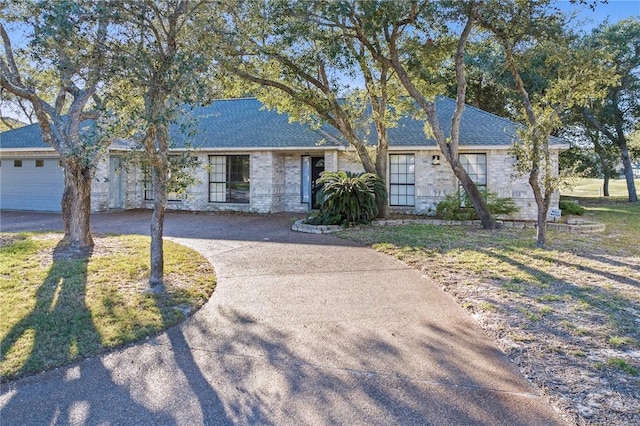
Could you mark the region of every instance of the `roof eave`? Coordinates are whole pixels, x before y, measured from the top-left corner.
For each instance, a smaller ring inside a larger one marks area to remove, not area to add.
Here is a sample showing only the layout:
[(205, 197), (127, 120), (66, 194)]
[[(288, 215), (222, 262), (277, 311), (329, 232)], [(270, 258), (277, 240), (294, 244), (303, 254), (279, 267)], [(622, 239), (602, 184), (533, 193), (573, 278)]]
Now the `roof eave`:
[(5, 152), (56, 152), (54, 148), (50, 147), (0, 147), (0, 153)]
[(305, 146), (283, 147), (272, 147), (214, 147), (172, 148), (169, 150), (176, 152), (187, 152), (191, 151), (200, 152), (246, 152), (269, 151), (289, 151), (293, 152), (306, 151), (329, 151), (333, 150), (338, 151), (345, 151), (345, 146)]

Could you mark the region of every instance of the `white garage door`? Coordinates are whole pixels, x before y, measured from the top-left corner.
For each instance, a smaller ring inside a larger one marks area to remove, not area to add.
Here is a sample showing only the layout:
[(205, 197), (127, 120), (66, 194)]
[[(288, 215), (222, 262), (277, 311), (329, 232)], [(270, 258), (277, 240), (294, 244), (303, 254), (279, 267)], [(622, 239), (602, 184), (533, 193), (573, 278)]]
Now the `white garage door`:
[(59, 159), (13, 159), (1, 158), (0, 163), (0, 209), (15, 210), (56, 211), (61, 211), (60, 203), (62, 198), (64, 177), (62, 169), (59, 165)]

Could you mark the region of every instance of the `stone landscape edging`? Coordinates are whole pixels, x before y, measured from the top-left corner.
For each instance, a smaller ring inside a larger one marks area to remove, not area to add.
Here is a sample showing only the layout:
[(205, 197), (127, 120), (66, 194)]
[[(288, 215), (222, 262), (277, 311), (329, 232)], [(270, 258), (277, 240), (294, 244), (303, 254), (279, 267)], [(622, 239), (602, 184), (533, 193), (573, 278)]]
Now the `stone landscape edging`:
[[(421, 224), (441, 226), (481, 226), (480, 220), (464, 221), (433, 219), (392, 219), (390, 220), (377, 220), (372, 222), (370, 226), (393, 226), (413, 224)], [(566, 223), (548, 222), (546, 227), (563, 232), (582, 234), (587, 234), (605, 231), (605, 225), (600, 223), (589, 222), (579, 219), (571, 219)], [(344, 229), (341, 225), (313, 225), (304, 223), (304, 218), (295, 222), (292, 226), (291, 231), (315, 234), (328, 234), (340, 231)], [(507, 228), (526, 229), (535, 229), (537, 225), (535, 222), (525, 221), (503, 220), (497, 220), (498, 225)]]

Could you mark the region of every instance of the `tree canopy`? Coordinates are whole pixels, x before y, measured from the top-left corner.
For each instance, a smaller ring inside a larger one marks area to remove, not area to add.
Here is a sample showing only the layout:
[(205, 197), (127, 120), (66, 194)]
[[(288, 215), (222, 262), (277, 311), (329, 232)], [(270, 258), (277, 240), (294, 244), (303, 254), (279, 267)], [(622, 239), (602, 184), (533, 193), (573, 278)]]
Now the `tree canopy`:
[(14, 21), (23, 22), (28, 29), (29, 49), (14, 50), (4, 23), (0, 21), (0, 35), (2, 39), (2, 49), (0, 53), (0, 86), (20, 103), (28, 102), (38, 122), (43, 140), (60, 154), (64, 171), (64, 191), (61, 207), (65, 228), (65, 235), (72, 249), (85, 250), (93, 246), (89, 223), (90, 211), (91, 183), (98, 160), (110, 142), (109, 136), (102, 134), (94, 127), (92, 131), (83, 131), (83, 126), (89, 118), (95, 122), (101, 117), (102, 102), (99, 91), (107, 76), (112, 52), (108, 45), (109, 28), (112, 24), (112, 18), (105, 3), (86, 1), (64, 1), (44, 2), (28, 1), (3, 8), (3, 21), (10, 22)]

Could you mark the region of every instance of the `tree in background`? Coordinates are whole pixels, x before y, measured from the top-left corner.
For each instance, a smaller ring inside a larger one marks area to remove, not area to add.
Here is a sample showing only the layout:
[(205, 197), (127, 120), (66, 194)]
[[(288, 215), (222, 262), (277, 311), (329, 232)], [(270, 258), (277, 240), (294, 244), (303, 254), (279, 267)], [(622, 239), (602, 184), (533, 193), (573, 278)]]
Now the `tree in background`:
[(572, 114), (566, 125), (559, 133), (562, 138), (569, 141), (571, 147), (560, 154), (560, 170), (574, 170), (578, 176), (603, 179), (602, 196), (609, 196), (609, 186), (610, 180), (619, 174), (618, 165), (618, 155), (614, 145), (604, 138), (600, 132), (587, 124), (581, 110), (578, 114)]
[[(104, 81), (109, 65), (108, 35), (111, 18), (105, 3), (89, 1), (63, 1), (41, 2), (29, 1), (3, 9), (3, 19), (25, 23), (30, 30), (28, 49), (14, 51), (12, 44), (4, 24), (0, 22), (0, 34), (4, 46), (0, 54), (0, 86), (20, 102), (28, 101), (38, 122), (43, 140), (60, 154), (64, 171), (64, 191), (61, 206), (66, 238), (72, 250), (84, 251), (94, 245), (90, 230), (91, 185), (96, 165), (110, 140), (99, 133), (95, 125), (88, 129), (86, 120), (98, 120), (101, 115), (101, 102), (98, 97), (99, 87)], [(48, 79), (46, 87), (36, 84), (43, 79), (32, 78), (31, 70), (22, 67), (27, 63), (32, 64)]]
[[(466, 102), (471, 105), (484, 111), (515, 121), (521, 119), (516, 108), (514, 108), (515, 99), (512, 90), (509, 90), (511, 79), (509, 75), (504, 73), (504, 57), (502, 48), (492, 39), (484, 37), (476, 37), (470, 39), (464, 55), (467, 85), (466, 94)], [(449, 83), (446, 88), (447, 97), (456, 98), (457, 86), (455, 82), (455, 69), (450, 69)]]
[(602, 100), (592, 102), (584, 106), (583, 111), (584, 116), (590, 125), (604, 135), (619, 151), (625, 177), (627, 183), (628, 197), (629, 202), (637, 202), (638, 198), (634, 180), (632, 162), (629, 147), (629, 137), (637, 128), (640, 117), (640, 21), (636, 18), (630, 18), (611, 25), (606, 23), (595, 29), (591, 35), (587, 38), (587, 42), (593, 46), (610, 52), (613, 56), (610, 64), (620, 80), (612, 80), (608, 88), (606, 97)]

